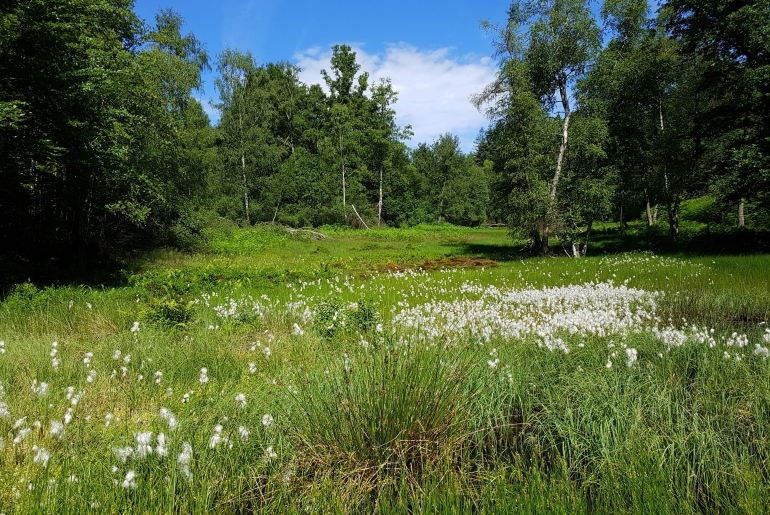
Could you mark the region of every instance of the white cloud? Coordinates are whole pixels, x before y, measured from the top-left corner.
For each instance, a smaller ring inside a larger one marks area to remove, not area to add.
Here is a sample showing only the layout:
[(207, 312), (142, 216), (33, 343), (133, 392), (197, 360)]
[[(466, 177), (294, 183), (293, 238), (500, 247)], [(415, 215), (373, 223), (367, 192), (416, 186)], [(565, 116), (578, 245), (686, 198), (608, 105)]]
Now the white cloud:
[[(404, 44), (388, 46), (383, 54), (371, 54), (362, 50), (359, 45), (351, 45), (357, 54), (357, 63), (361, 65), (361, 71), (369, 72), (371, 84), (383, 77), (390, 77), (395, 90), (400, 94), (396, 107), (398, 125), (412, 124), (414, 136), (410, 144), (415, 147), (418, 142), (431, 142), (443, 133), (450, 132), (460, 137), (461, 145), (464, 151), (470, 151), (479, 129), (487, 125), (486, 118), (469, 103), (469, 96), (480, 91), (493, 80), (496, 69), (494, 62), (489, 58), (457, 58), (450, 56), (450, 49), (423, 50)], [(300, 79), (307, 84), (322, 83), (321, 70), (330, 68), (331, 50), (323, 51), (316, 46), (294, 55), (295, 63), (301, 67)]]

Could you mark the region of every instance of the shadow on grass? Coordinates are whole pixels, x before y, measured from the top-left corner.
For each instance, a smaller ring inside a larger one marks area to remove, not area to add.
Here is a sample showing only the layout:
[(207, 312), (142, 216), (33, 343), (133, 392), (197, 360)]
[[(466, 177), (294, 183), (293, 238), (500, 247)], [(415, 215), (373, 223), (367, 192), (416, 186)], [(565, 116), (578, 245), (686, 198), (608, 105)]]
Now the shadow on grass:
[(126, 277), (123, 271), (127, 264), (116, 260), (102, 260), (92, 263), (85, 267), (76, 267), (63, 262), (57, 259), (35, 260), (28, 259), (18, 255), (0, 254), (0, 302), (6, 297), (14, 286), (29, 281), (40, 287), (51, 286), (72, 286), (113, 287), (125, 285)]
[[(651, 228), (644, 226), (631, 228), (622, 233), (617, 227), (605, 227), (593, 231), (588, 250), (588, 256), (604, 255), (638, 251), (651, 251), (657, 254), (693, 256), (726, 255), (741, 255), (770, 253), (770, 231), (766, 230), (721, 228), (712, 229), (707, 226), (696, 229), (683, 227), (676, 239), (671, 239), (664, 223)], [(530, 253), (526, 242), (512, 239), (510, 244), (490, 243), (463, 243), (452, 245), (457, 254), (468, 255), (502, 262), (519, 260), (537, 256)], [(550, 257), (569, 257), (568, 251), (552, 238), (550, 249)]]

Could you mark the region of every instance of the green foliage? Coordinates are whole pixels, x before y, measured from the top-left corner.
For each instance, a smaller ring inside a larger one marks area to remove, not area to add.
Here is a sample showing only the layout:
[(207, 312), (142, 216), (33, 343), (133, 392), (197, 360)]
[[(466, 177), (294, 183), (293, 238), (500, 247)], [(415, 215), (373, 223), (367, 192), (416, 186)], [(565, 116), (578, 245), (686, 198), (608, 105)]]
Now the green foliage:
[(372, 352), (350, 356), (345, 353), (342, 363), (329, 364), (330, 373), (320, 377), (310, 377), (294, 400), (298, 404), (287, 414), (299, 437), (299, 451), (305, 456), (306, 466), (317, 469), (319, 474), (342, 467), (355, 472), (351, 480), (359, 482), (357, 488), (361, 490), (373, 489), (376, 496), (395, 480), (407, 477), (416, 482), (433, 468), (450, 463), (458, 456), (470, 434), (468, 425), (479, 392), (468, 379), (477, 372), (468, 354), (446, 353), (440, 349), (407, 351), (390, 343)]
[(340, 335), (367, 334), (372, 334), (381, 320), (377, 307), (370, 301), (363, 299), (346, 305), (339, 298), (335, 297), (322, 302), (317, 306), (313, 320), (313, 326), (317, 333), (328, 340)]
[(164, 298), (151, 298), (148, 302), (146, 306), (139, 311), (139, 318), (144, 321), (163, 327), (184, 328), (190, 324), (193, 320), (195, 315), (194, 302), (179, 298), (162, 297)]

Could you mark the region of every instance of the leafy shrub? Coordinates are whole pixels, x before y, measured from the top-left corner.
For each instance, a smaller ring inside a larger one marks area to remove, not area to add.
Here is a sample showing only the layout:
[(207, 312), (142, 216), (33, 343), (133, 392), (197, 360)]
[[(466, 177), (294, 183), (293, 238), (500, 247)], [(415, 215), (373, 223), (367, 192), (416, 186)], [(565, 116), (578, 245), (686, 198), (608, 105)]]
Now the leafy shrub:
[(12, 286), (7, 300), (25, 303), (30, 303), (40, 294), (41, 290), (31, 282), (27, 281), (26, 282)]
[(159, 299), (154, 299), (150, 300), (146, 306), (140, 313), (140, 318), (147, 322), (164, 327), (183, 327), (189, 324), (193, 320), (195, 312), (193, 301), (186, 302), (182, 299), (165, 298)]

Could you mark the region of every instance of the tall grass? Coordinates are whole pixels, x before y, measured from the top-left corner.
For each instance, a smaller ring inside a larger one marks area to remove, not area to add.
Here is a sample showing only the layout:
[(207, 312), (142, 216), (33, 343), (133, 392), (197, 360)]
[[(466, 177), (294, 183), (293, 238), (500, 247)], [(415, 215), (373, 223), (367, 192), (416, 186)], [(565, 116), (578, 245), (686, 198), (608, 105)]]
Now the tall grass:
[[(256, 251), (246, 236), (218, 255), (159, 255), (138, 267), (125, 286), (111, 289), (18, 287), (0, 306), (0, 384), (0, 513), (257, 513), (767, 513), (770, 500), (770, 361), (753, 347), (770, 345), (764, 338), (770, 307), (769, 257), (660, 257), (646, 252), (581, 259), (513, 259), (498, 266), (423, 272), (416, 266), (425, 260), (461, 254), (470, 248), (440, 236), (418, 236), (389, 229), (389, 237), (367, 239), (341, 232), (331, 242), (275, 238)], [(427, 340), (397, 324), (396, 313), (437, 300), (473, 306), (491, 285), (502, 292), (608, 282), (658, 293), (656, 318), (629, 330), (610, 334), (558, 333), (569, 353), (544, 347), (536, 328), (516, 339), (455, 333), (449, 325)], [(166, 437), (167, 453), (121, 458), (115, 449), (138, 448), (137, 433)], [(665, 344), (651, 327), (682, 331), (683, 345)], [(193, 449), (188, 475), (178, 461), (186, 443)], [(394, 259), (399, 271), (379, 274), (380, 266)], [(178, 305), (190, 308), (183, 323), (175, 323)], [(179, 425), (173, 430), (160, 408), (173, 412)], [(50, 429), (70, 415), (61, 437)], [(626, 349), (634, 349), (635, 361), (626, 362)], [(711, 338), (698, 340), (691, 325)], [(123, 486), (132, 470), (135, 483)], [(51, 455), (43, 465), (41, 448)]]

